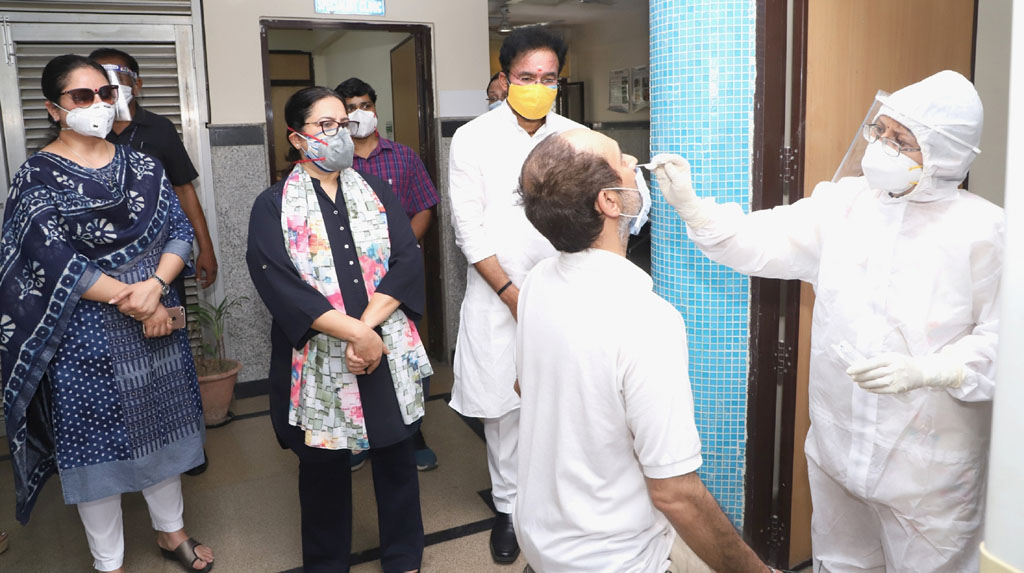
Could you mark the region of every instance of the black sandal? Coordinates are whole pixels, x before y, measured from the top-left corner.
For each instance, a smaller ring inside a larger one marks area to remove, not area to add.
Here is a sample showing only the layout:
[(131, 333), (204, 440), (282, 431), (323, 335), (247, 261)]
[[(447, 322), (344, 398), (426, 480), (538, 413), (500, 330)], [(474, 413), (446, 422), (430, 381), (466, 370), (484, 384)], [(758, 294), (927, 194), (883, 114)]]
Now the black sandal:
[(212, 561), (207, 562), (207, 566), (202, 569), (195, 569), (193, 566), (196, 560), (207, 561), (195, 554), (195, 548), (201, 545), (203, 545), (191, 537), (179, 544), (173, 551), (160, 547), (161, 552), (165, 558), (179, 561), (188, 571), (205, 572), (209, 572), (215, 563)]

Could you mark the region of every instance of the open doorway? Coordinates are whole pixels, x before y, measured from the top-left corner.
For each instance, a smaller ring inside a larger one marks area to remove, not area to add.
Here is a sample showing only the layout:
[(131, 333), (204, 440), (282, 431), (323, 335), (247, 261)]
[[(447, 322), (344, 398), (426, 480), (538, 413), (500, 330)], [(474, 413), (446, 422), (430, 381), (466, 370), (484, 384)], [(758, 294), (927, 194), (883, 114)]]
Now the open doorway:
[[(437, 167), (437, 139), (434, 118), (434, 100), (430, 27), (422, 25), (379, 24), (328, 21), (262, 20), (261, 28), (270, 182), (277, 182), (291, 170), (292, 165), (285, 158), (288, 148), (283, 113), (284, 104), (291, 95), (305, 87), (316, 85), (333, 88), (346, 79), (356, 77), (371, 85), (377, 94), (378, 131), (381, 137), (402, 143), (417, 151), (435, 185), (439, 182)], [(435, 212), (434, 221), (422, 242), (426, 272), (427, 311), (418, 326), (431, 357), (445, 361), (442, 305), (439, 222)]]

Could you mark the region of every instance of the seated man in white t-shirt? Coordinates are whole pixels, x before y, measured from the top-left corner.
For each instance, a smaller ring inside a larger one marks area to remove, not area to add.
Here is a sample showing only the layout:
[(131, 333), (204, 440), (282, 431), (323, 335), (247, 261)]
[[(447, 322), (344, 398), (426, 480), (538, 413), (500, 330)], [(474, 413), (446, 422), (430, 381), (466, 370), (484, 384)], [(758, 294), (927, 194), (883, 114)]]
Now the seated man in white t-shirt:
[(523, 166), (519, 187), (528, 219), (561, 253), (538, 264), (526, 278), (518, 301), (517, 368), (522, 400), (518, 468), (519, 491), (513, 514), (519, 544), (532, 569), (540, 573), (583, 572), (658, 572), (692, 570), (682, 557), (689, 547), (715, 571), (771, 572), (741, 538), (696, 474), (702, 462), (687, 371), (687, 354), (684, 323), (678, 311), (652, 292), (652, 278), (625, 258), (629, 229), (643, 202), (635, 181), (636, 158), (622, 154), (614, 140), (590, 130), (575, 130), (547, 138), (534, 149)]

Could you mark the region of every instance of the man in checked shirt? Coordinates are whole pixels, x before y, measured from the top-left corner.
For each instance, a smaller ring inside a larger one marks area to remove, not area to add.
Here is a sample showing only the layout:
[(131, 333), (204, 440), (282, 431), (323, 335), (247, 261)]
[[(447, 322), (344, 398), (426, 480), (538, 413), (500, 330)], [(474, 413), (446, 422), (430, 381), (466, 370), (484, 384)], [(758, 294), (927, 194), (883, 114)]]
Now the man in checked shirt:
[(406, 211), (417, 239), (422, 240), (430, 226), (433, 214), (431, 208), (439, 202), (438, 195), (421, 159), (412, 148), (380, 136), (377, 130), (376, 92), (370, 85), (353, 76), (337, 86), (336, 90), (342, 97), (351, 122), (359, 124), (352, 131), (352, 137), (355, 144), (355, 158), (353, 168), (367, 171), (385, 180), (390, 184)]
[[(388, 182), (404, 208), (417, 239), (422, 241), (430, 226), (433, 216), (432, 207), (439, 202), (438, 195), (421, 159), (412, 148), (380, 136), (377, 130), (376, 92), (370, 85), (354, 77), (346, 80), (336, 87), (344, 102), (349, 116), (351, 134), (355, 145), (354, 168), (371, 173)], [(427, 445), (420, 429), (415, 438), (417, 442), (415, 458), (419, 471), (425, 471), (437, 468), (437, 457)], [(352, 455), (352, 470), (359, 469), (365, 462), (366, 452)], [(424, 382), (424, 396), (429, 396), (429, 377)]]

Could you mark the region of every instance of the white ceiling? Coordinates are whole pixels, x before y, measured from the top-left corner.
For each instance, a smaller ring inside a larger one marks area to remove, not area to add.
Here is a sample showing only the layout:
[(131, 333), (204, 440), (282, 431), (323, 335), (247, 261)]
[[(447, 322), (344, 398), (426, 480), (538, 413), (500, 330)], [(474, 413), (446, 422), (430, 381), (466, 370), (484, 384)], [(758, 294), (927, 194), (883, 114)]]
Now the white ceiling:
[(489, 26), (492, 32), (496, 31), (502, 17), (502, 7), (509, 6), (508, 18), (511, 25), (526, 25), (547, 22), (552, 26), (567, 27), (594, 21), (615, 18), (625, 13), (642, 11), (646, 13), (649, 5), (648, 0), (488, 0)]

